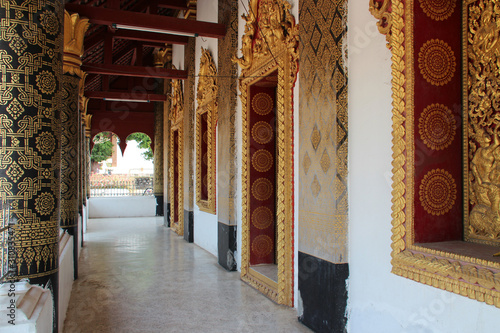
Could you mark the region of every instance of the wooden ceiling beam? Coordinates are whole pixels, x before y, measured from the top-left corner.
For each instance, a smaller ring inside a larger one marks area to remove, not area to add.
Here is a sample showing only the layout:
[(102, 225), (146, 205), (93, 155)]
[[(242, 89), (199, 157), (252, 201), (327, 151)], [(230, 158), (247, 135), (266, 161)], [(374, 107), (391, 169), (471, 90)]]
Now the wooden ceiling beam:
[(121, 30), (117, 30), (112, 37), (119, 39), (135, 40), (139, 41), (159, 43), (166, 44), (174, 44), (187, 45), (188, 41), (188, 37), (158, 33), (150, 32), (146, 32), (129, 30)]
[(119, 24), (145, 29), (155, 29), (169, 31), (174, 31), (179, 33), (196, 34), (199, 36), (217, 38), (224, 38), (226, 29), (224, 24), (189, 20), (172, 17), (149, 14), (105, 8), (92, 7), (83, 5), (70, 4), (66, 4), (65, 7), (69, 12), (75, 12), (83, 17), (87, 17), (91, 23), (104, 25)]
[(143, 77), (159, 78), (172, 79), (187, 79), (187, 70), (178, 70), (162, 68), (151, 67), (135, 66), (115, 65), (97, 64), (85, 64), (82, 66), (82, 70), (87, 73), (106, 75), (124, 76)]
[(147, 100), (152, 102), (155, 101), (167, 101), (166, 95), (158, 94), (152, 94), (139, 92), (121, 91), (123, 92), (111, 91), (85, 91), (85, 96), (92, 99), (107, 99), (120, 100), (124, 100), (133, 101), (131, 100), (143, 101)]
[(186, 0), (157, 0), (157, 6), (160, 8), (166, 8), (182, 10), (186, 10), (188, 9), (187, 2)]

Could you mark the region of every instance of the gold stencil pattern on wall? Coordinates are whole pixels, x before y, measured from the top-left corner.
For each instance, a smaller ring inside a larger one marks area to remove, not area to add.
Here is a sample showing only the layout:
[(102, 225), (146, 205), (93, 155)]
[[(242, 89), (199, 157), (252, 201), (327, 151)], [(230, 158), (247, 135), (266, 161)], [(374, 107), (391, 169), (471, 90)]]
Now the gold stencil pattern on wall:
[(264, 257), (270, 254), (273, 249), (273, 242), (271, 238), (269, 236), (265, 235), (260, 235), (256, 237), (255, 238), (251, 245), (252, 252), (257, 256), (260, 257)]
[(443, 21), (449, 18), (453, 13), (455, 9), (456, 5), (456, 0), (419, 0), (420, 6), (425, 14), (432, 19), (438, 21)]
[(258, 179), (254, 181), (251, 188), (252, 194), (254, 198), (260, 201), (263, 201), (269, 199), (273, 193), (273, 185), (269, 179), (265, 178), (258, 178)]
[(270, 141), (273, 137), (273, 129), (269, 123), (262, 121), (258, 121), (260, 122), (255, 123), (252, 128), (252, 137), (257, 143), (262, 144), (266, 144), (270, 142)]
[[(347, 167), (348, 121), (347, 103), (348, 77), (346, 62), (347, 12), (346, 2), (342, 0), (325, 1), (301, 0), (299, 4), (300, 10), (300, 36), (299, 135), (299, 154), (302, 166), (299, 171), (299, 251), (313, 253), (317, 257), (334, 263), (344, 262), (347, 257), (347, 228), (348, 224), (347, 213)], [(389, 35), (391, 22), (390, 1), (368, 1), (371, 12), (376, 13), (378, 29)], [(318, 246), (318, 244), (335, 244), (335, 246)]]
[(450, 82), (454, 75), (456, 70), (456, 58), (453, 51), (449, 45), (442, 40), (436, 39), (431, 39), (424, 43), (419, 52), (418, 57), (418, 61), (420, 72), (426, 81), (435, 86), (442, 86)]
[(260, 172), (266, 172), (272, 167), (274, 163), (272, 154), (268, 151), (264, 149), (260, 149), (253, 154), (251, 159), (252, 165), (254, 169)]
[(450, 211), (455, 203), (456, 197), (456, 186), (455, 181), (450, 173), (442, 169), (433, 169), (424, 176), (419, 187), (419, 196), (421, 204), (427, 213), (438, 216), (443, 215)]
[(273, 213), (268, 207), (260, 206), (255, 209), (252, 213), (252, 223), (256, 228), (261, 229), (261, 230), (266, 229), (271, 226), (274, 221), (274, 218)]
[(424, 109), (419, 119), (419, 134), (426, 146), (434, 150), (442, 150), (448, 147), (452, 142), (454, 138), (456, 130), (456, 122), (452, 113), (451, 110), (442, 104), (431, 104)]
[(318, 130), (317, 125), (315, 125), (311, 134), (310, 141), (311, 139), (311, 143), (315, 151), (318, 147), (321, 141), (321, 132)]
[(273, 102), (272, 97), (265, 93), (258, 93), (253, 97), (252, 102), (252, 107), (255, 112), (260, 115), (266, 115), (273, 110)]

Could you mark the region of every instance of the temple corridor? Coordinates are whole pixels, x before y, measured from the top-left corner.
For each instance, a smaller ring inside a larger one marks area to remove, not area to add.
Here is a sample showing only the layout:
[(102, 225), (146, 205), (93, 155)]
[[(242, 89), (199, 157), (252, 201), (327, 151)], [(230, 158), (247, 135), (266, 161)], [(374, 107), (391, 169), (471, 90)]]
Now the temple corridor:
[(228, 272), (217, 264), (217, 259), (193, 243), (188, 243), (162, 225), (164, 218), (112, 218), (108, 219), (90, 219), (79, 264), (79, 277), (74, 283), (63, 332), (273, 332), (311, 332), (296, 320), (296, 310), (275, 304), (259, 292), (241, 281), (238, 272)]

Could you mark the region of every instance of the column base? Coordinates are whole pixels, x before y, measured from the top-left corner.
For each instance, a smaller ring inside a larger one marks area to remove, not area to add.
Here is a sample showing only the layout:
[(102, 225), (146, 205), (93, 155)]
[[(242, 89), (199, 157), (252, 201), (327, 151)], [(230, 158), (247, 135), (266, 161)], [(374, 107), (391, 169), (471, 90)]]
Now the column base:
[(170, 203), (164, 203), (164, 224), (166, 227), (170, 227)]
[(29, 283), (33, 285), (38, 285), (46, 289), (50, 290), (53, 298), (53, 328), (52, 326), (53, 333), (58, 333), (58, 320), (59, 316), (58, 311), (59, 307), (58, 296), (58, 290), (59, 286), (58, 281), (58, 272), (52, 274), (45, 276), (37, 278), (33, 278), (29, 279)]
[(192, 211), (188, 211), (184, 210), (184, 238), (187, 242), (192, 243), (194, 240), (194, 212)]
[(298, 282), (299, 296), (302, 301), (303, 310), (302, 314), (298, 319), (302, 323), (316, 332), (346, 332), (347, 319), (346, 315), (347, 299), (348, 296), (346, 284), (349, 274), (349, 268), (347, 263), (341, 263), (337, 264), (329, 262), (305, 253), (299, 252), (298, 257), (299, 262), (298, 267), (299, 280)]
[(164, 208), (163, 204), (164, 196), (162, 195), (155, 195), (156, 203), (156, 216), (164, 216)]
[(237, 267), (236, 261), (234, 255), (235, 250), (236, 252), (236, 247), (237, 225), (228, 225), (218, 221), (218, 263), (228, 271), (235, 271)]

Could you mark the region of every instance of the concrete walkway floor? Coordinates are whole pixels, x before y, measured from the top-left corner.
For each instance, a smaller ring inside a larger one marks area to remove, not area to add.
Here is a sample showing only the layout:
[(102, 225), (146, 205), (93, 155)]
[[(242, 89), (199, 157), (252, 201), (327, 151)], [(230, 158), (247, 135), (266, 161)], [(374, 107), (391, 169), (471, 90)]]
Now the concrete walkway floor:
[(274, 303), (258, 292), (241, 281), (238, 272), (228, 272), (218, 265), (215, 257), (194, 244), (190, 244), (162, 225), (163, 218), (122, 218), (118, 219), (90, 219), (79, 264), (79, 277), (74, 283), (68, 311), (64, 326), (64, 332), (72, 333), (83, 332), (285, 332), (312, 332), (297, 321), (297, 314), (295, 310)]

